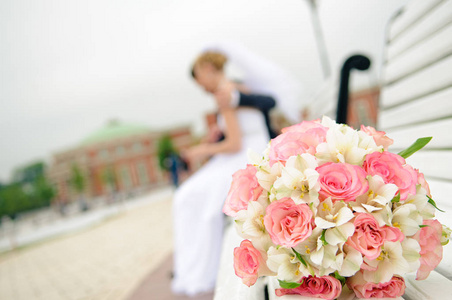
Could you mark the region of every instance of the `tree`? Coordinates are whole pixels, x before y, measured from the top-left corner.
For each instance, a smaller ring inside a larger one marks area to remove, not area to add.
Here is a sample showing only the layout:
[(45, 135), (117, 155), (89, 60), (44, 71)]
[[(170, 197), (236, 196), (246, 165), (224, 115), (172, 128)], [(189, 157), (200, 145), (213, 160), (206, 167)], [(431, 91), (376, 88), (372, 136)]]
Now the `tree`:
[(158, 142), (157, 149), (158, 159), (159, 163), (159, 167), (163, 170), (164, 170), (168, 171), (168, 167), (165, 163), (165, 160), (173, 154), (177, 152), (173, 144), (171, 137), (168, 135), (163, 135)]
[(88, 210), (88, 206), (84, 198), (84, 194), (86, 186), (86, 182), (85, 177), (81, 170), (80, 169), (77, 164), (74, 163), (72, 166), (71, 173), (70, 183), (72, 187), (78, 195), (79, 202), (81, 210), (83, 211)]
[(84, 190), (85, 190), (86, 184), (85, 178), (78, 165), (74, 164), (72, 166), (71, 173), (71, 177), (70, 181), (71, 185), (78, 195), (83, 194)]
[(26, 195), (23, 190), (20, 183), (13, 183), (3, 187), (0, 191), (0, 218), (6, 215), (12, 217), (10, 218), (15, 219), (18, 213), (25, 211), (30, 209), (30, 204), (28, 200)]
[(3, 184), (0, 188), (0, 217), (7, 215), (14, 219), (19, 213), (47, 206), (49, 206), (55, 194), (54, 189), (48, 181), (45, 175), (45, 164), (42, 162), (36, 162), (15, 170), (13, 175), (14, 181), (8, 184)]
[(40, 177), (44, 176), (45, 170), (45, 166), (44, 162), (40, 161), (39, 161), (32, 163), (17, 169), (13, 172), (13, 182), (30, 183), (34, 182), (38, 177)]
[(41, 176), (37, 178), (36, 178), (33, 184), (34, 194), (37, 203), (40, 207), (45, 206), (49, 206), (56, 193), (54, 187), (50, 184), (45, 176)]
[(113, 166), (107, 166), (109, 167), (105, 168), (102, 174), (102, 179), (105, 185), (107, 185), (111, 192), (113, 192), (113, 193), (117, 191), (117, 177)]

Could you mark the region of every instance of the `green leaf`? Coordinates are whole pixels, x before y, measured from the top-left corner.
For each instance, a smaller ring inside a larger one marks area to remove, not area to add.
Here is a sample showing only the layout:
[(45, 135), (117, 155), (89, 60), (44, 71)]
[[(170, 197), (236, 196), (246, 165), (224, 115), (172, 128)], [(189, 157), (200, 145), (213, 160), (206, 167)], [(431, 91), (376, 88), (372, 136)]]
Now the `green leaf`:
[(418, 139), (410, 146), (407, 149), (403, 150), (397, 154), (399, 155), (406, 159), (429, 143), (432, 138), (433, 137), (424, 137)]
[(281, 287), (281, 288), (288, 289), (293, 289), (298, 287), (301, 286), (302, 282), (298, 283), (294, 282), (288, 282), (281, 280), (278, 279), (279, 283)]
[(334, 275), (334, 277), (340, 281), (343, 287), (345, 285), (346, 279), (346, 278), (340, 275), (339, 275), (338, 271), (335, 271), (333, 275)]
[(433, 206), (438, 210), (442, 212), (446, 212), (442, 210), (437, 207), (435, 201), (427, 195), (428, 200), (429, 198), (428, 203), (429, 203)]
[(322, 241), (323, 245), (327, 245), (328, 243), (325, 238), (326, 229), (324, 229), (321, 235), (320, 240)]
[(398, 203), (400, 200), (400, 193), (399, 193), (390, 201), (393, 203)]
[(305, 267), (309, 267), (308, 266), (306, 262), (301, 255), (301, 254), (297, 252), (293, 247), (292, 249), (296, 256)]
[(429, 225), (419, 225), (420, 228), (429, 227)]

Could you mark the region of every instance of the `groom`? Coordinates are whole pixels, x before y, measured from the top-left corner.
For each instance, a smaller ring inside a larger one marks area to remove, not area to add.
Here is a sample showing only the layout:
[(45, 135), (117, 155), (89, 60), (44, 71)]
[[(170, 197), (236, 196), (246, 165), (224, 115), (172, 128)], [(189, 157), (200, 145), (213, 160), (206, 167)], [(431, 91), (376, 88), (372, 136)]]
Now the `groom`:
[(246, 93), (246, 90), (239, 85), (238, 86), (231, 84), (223, 84), (217, 88), (213, 94), (219, 108), (238, 107), (250, 107), (258, 109), (264, 116), (267, 129), (268, 133), (270, 139), (276, 137), (276, 134), (271, 127), (270, 118), (269, 114), (271, 109), (275, 107), (276, 103), (273, 97), (265, 95), (250, 94)]

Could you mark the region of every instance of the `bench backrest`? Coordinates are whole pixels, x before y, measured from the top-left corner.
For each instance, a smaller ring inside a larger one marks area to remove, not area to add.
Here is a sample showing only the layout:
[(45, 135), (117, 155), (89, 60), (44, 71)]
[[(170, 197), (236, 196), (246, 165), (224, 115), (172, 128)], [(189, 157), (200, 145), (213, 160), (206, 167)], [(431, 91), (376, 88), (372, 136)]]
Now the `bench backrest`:
[[(409, 163), (425, 174), (430, 186), (433, 198), (446, 213), (437, 212), (437, 217), (442, 223), (452, 227), (452, 43), (452, 0), (413, 0), (399, 11), (388, 24), (383, 79), (381, 90), (380, 107), (378, 119), (378, 129), (385, 131), (396, 141), (390, 150), (396, 153), (407, 147), (419, 137), (432, 136), (431, 142), (423, 149), (407, 159)], [(437, 271), (452, 280), (452, 255), (446, 255), (452, 252), (451, 245), (444, 247), (444, 259)]]

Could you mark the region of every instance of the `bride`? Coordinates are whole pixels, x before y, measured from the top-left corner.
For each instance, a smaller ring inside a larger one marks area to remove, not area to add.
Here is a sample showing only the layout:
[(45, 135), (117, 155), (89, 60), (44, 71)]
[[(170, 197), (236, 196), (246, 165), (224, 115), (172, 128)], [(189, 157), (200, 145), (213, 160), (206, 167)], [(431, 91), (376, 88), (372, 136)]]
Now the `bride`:
[[(259, 153), (266, 147), (269, 140), (268, 130), (264, 114), (257, 109), (231, 105), (219, 105), (218, 123), (224, 134), (224, 139), (215, 143), (205, 143), (191, 148), (184, 154), (190, 161), (213, 157), (200, 169), (181, 185), (175, 193), (173, 205), (174, 239), (174, 276), (172, 282), (172, 289), (174, 293), (193, 296), (199, 293), (212, 291), (215, 286), (222, 245), (224, 216), (222, 209), (234, 172), (246, 166), (248, 148)], [(224, 69), (228, 57), (217, 51), (207, 51), (200, 55), (195, 61), (192, 74), (198, 84), (215, 97), (218, 103), (224, 103), (224, 98), (234, 98), (234, 94), (243, 95), (237, 92), (241, 89), (226, 77)], [(249, 94), (254, 90), (248, 89)]]

